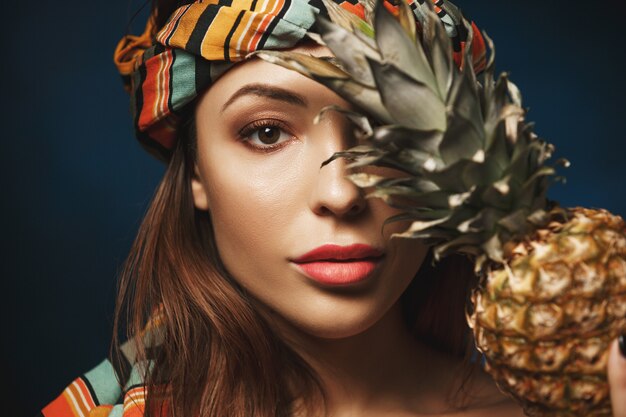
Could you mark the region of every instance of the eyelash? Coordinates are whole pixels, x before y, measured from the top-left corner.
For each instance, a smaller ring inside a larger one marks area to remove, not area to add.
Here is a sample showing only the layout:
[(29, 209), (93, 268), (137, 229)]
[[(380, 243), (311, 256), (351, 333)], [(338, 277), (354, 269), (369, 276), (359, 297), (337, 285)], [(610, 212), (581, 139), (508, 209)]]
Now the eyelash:
[(250, 136), (263, 128), (270, 127), (278, 128), (283, 132), (292, 136), (284, 122), (273, 119), (264, 119), (255, 121), (243, 127), (238, 133), (238, 139), (243, 142), (248, 146), (256, 150), (269, 153), (279, 149), (289, 144), (291, 140), (286, 141), (275, 144), (270, 144), (261, 146), (251, 143)]

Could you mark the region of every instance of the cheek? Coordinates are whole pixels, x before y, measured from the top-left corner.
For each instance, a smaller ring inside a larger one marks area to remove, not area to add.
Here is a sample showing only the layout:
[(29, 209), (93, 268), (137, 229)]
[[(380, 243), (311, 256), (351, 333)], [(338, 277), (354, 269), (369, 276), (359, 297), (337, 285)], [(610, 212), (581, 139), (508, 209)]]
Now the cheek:
[(266, 268), (284, 254), (284, 241), (295, 214), (301, 211), (302, 199), (293, 170), (283, 168), (289, 164), (278, 163), (261, 165), (247, 162), (239, 156), (230, 158), (228, 152), (222, 152), (219, 160), (214, 160), (207, 164), (211, 168), (205, 173), (207, 190), (217, 246), (222, 260), (229, 271), (236, 277), (246, 277), (262, 268)]

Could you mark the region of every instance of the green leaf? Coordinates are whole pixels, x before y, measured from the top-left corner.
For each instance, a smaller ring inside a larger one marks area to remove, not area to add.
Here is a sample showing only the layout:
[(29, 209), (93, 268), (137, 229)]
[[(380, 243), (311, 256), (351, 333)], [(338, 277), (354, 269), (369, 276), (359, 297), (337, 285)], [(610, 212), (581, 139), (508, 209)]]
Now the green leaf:
[(395, 125), (389, 125), (376, 128), (370, 138), (370, 139), (375, 146), (382, 147), (392, 144), (397, 147), (402, 148), (406, 148), (417, 149), (432, 155), (438, 155), (439, 151), (439, 147), (444, 135), (443, 132), (436, 130), (425, 131), (407, 128), (407, 127)]
[(376, 5), (374, 26), (376, 42), (385, 62), (391, 64), (414, 80), (427, 87), (435, 96), (442, 100), (438, 95), (438, 90), (435, 77), (422, 48), (421, 44), (415, 43), (405, 31), (396, 18), (384, 7), (383, 0), (379, 0)]
[(404, 31), (408, 35), (410, 39), (413, 43), (417, 42), (417, 35), (415, 17), (407, 1), (400, 1), (398, 11), (399, 11), (398, 20)]
[(447, 190), (452, 193), (462, 193), (468, 191), (469, 189), (463, 178), (464, 173), (472, 166), (478, 165), (478, 163), (467, 159), (463, 159), (455, 163), (440, 170), (433, 172), (423, 174), (426, 179), (433, 182), (443, 189)]
[(446, 164), (452, 164), (462, 159), (472, 159), (479, 150), (483, 150), (484, 143), (483, 136), (484, 132), (480, 132), (476, 130), (476, 123), (472, 122), (460, 114), (448, 114), (448, 128), (440, 144), (439, 153)]
[(426, 17), (423, 27), (423, 46), (436, 78), (439, 97), (444, 98), (448, 97), (448, 93), (451, 88), (454, 72), (458, 71), (454, 62), (452, 53), (453, 51), (451, 41), (441, 21), (435, 13), (430, 8), (424, 12)]
[(445, 105), (426, 85), (411, 79), (393, 65), (381, 64), (376, 61), (369, 60), (382, 101), (389, 114), (393, 117), (394, 122), (409, 128), (426, 131), (431, 130), (445, 131), (446, 127), (446, 120)]
[(480, 144), (478, 148), (485, 149), (486, 134), (484, 128), (484, 122), (481, 109), (479, 105), (480, 101), (477, 88), (477, 83), (471, 65), (466, 65), (459, 76), (454, 79), (447, 102), (450, 113), (450, 117), (452, 122), (458, 118), (462, 119), (470, 124), (475, 135), (473, 135)]
[(341, 63), (343, 68), (359, 82), (365, 85), (375, 87), (374, 79), (366, 57), (375, 60), (381, 60), (382, 58), (378, 52), (351, 32), (339, 26), (332, 23), (323, 17), (318, 17), (317, 24), (320, 30), (322, 39)]

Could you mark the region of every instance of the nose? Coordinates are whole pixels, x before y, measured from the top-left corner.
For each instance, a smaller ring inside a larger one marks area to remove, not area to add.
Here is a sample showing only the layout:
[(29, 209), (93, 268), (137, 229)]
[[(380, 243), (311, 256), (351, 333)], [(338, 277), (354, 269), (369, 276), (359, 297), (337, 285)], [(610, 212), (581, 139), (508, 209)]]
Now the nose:
[(342, 159), (337, 159), (319, 170), (318, 178), (311, 195), (311, 208), (314, 213), (321, 216), (335, 216), (341, 218), (352, 218), (363, 212), (367, 205), (362, 189), (353, 184), (346, 176), (347, 172), (345, 167), (347, 163)]

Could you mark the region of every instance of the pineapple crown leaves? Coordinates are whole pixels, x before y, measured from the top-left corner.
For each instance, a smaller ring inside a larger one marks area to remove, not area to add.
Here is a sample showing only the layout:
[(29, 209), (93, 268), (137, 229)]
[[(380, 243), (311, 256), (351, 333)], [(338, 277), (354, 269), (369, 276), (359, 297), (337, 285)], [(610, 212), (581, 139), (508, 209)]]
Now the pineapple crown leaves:
[[(368, 188), (368, 197), (380, 198), (403, 213), (387, 221), (411, 220), (411, 226), (399, 236), (422, 239), (433, 245), (436, 259), (452, 252), (462, 252), (479, 256), (479, 265), (486, 259), (502, 262), (506, 243), (523, 237), (547, 221), (546, 191), (556, 167), (545, 165), (554, 148), (532, 133), (532, 125), (525, 122), (520, 90), (503, 74), (494, 78), (495, 51), (492, 41), (484, 35), (491, 52), (485, 69), (479, 81), (472, 65), (473, 26), (463, 18), (468, 34), (462, 64), (459, 69), (452, 58), (452, 42), (429, 0), (415, 10), (421, 15), (421, 35), (416, 32), (415, 16), (406, 2), (399, 1), (397, 17), (385, 8), (383, 1), (362, 0), (366, 12), (363, 20), (334, 3), (325, 0), (331, 21), (318, 16), (316, 39), (320, 40), (334, 53), (336, 61), (285, 51), (261, 51), (256, 53), (260, 58), (299, 72), (323, 84), (354, 105), (357, 111), (326, 109), (322, 111), (340, 111), (355, 123), (362, 145), (334, 154), (324, 165), (338, 158), (348, 158), (353, 172), (349, 177), (358, 187)], [(386, 178), (367, 173), (366, 166), (390, 167), (405, 173), (403, 177)]]

